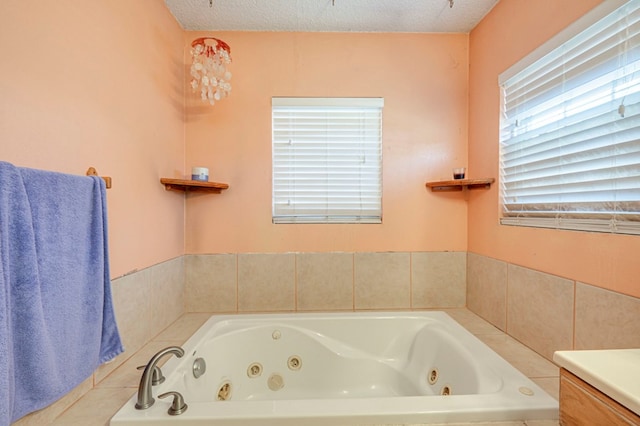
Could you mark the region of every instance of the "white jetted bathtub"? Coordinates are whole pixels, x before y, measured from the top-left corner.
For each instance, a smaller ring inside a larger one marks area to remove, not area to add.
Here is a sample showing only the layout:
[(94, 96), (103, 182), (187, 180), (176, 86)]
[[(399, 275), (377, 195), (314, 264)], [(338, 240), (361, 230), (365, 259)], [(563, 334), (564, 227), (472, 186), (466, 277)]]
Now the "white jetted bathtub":
[[(135, 395), (111, 420), (112, 425), (154, 425), (166, 422), (188, 425), (305, 425), (415, 424), (547, 419), (558, 419), (558, 405), (556, 401), (443, 312), (391, 312), (387, 313), (287, 314), (212, 316), (183, 346), (185, 353), (180, 359), (173, 355), (162, 369), (167, 380), (151, 389), (155, 404), (144, 410), (134, 409), (139, 396)], [(180, 415), (168, 415), (173, 397), (160, 399), (157, 395), (176, 390), (183, 396), (187, 409)]]

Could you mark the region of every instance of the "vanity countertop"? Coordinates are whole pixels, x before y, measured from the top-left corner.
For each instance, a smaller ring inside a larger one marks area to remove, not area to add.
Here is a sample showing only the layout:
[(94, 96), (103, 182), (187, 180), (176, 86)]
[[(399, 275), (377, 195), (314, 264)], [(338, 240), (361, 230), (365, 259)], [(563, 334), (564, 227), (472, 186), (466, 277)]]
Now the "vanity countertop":
[(640, 415), (640, 349), (617, 349), (613, 350), (592, 350), (558, 351), (554, 353), (553, 360), (556, 364), (570, 372), (635, 413)]

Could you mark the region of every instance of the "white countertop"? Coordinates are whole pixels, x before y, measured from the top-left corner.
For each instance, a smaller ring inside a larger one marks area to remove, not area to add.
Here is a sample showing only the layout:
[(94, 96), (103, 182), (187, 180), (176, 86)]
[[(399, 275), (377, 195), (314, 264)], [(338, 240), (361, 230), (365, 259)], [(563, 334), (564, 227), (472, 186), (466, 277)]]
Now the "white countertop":
[(618, 349), (614, 350), (588, 350), (566, 351), (555, 351), (553, 361), (581, 379), (635, 413), (640, 415), (640, 349)]

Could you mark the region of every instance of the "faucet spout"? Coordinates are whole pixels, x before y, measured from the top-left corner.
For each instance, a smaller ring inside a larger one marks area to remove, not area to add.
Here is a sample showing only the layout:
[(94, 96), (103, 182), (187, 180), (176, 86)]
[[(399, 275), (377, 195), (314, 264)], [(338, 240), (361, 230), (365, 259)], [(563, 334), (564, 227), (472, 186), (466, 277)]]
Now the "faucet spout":
[(184, 351), (181, 347), (175, 346), (171, 346), (161, 350), (153, 356), (145, 367), (144, 371), (141, 378), (138, 390), (137, 401), (135, 408), (141, 410), (151, 407), (155, 401), (152, 395), (152, 384), (153, 372), (159, 360), (167, 354), (174, 354), (179, 358), (184, 355)]

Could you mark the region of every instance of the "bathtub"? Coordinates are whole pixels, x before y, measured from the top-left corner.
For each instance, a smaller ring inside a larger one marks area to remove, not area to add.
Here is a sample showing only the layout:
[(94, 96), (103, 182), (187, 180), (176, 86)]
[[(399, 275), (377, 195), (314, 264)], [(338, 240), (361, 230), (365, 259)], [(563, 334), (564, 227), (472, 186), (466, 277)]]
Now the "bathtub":
[[(278, 425), (342, 425), (419, 424), (551, 419), (558, 419), (558, 402), (500, 357), (444, 312), (423, 312), (348, 313), (332, 314), (281, 314), (213, 316), (183, 345), (186, 354), (180, 358), (172, 356), (162, 368), (166, 381), (153, 387), (154, 405), (145, 410), (135, 410), (136, 394), (111, 418), (111, 425), (154, 425), (169, 422), (182, 425)], [(180, 391), (189, 408), (182, 414), (173, 417), (168, 413), (172, 398), (160, 399), (156, 396), (169, 391)]]

